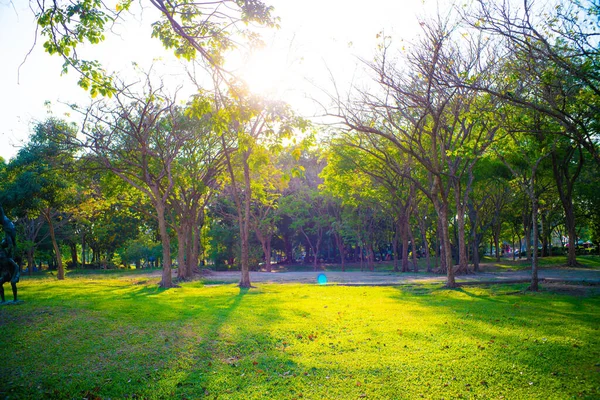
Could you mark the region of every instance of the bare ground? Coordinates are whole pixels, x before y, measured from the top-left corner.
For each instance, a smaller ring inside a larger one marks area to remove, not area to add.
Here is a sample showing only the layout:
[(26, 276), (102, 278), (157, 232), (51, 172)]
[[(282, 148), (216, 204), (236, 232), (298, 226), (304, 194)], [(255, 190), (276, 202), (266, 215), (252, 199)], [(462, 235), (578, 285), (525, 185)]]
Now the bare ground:
[[(446, 281), (446, 276), (442, 275), (423, 272), (417, 273), (367, 272), (352, 271), (348, 272), (330, 271), (303, 271), (301, 272), (250, 272), (251, 281), (265, 283), (294, 283), (319, 284), (319, 275), (324, 275), (328, 284), (355, 286), (376, 286), (397, 285), (415, 283), (442, 283)], [(578, 285), (600, 285), (600, 271), (582, 268), (557, 268), (539, 270), (539, 278), (546, 283)], [(502, 272), (483, 272), (457, 276), (456, 279), (459, 284), (482, 284), (528, 282), (531, 278), (529, 271), (504, 271)], [(237, 271), (219, 272), (204, 270), (200, 276), (207, 284), (232, 283), (238, 282), (241, 274)]]

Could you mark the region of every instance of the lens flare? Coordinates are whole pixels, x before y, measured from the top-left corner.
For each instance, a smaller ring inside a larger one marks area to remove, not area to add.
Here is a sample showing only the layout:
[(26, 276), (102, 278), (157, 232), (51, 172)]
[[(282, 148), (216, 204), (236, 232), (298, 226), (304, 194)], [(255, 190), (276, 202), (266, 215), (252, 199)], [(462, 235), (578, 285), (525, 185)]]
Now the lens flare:
[(317, 280), (318, 284), (323, 285), (327, 284), (327, 278), (325, 274), (322, 273), (317, 276)]

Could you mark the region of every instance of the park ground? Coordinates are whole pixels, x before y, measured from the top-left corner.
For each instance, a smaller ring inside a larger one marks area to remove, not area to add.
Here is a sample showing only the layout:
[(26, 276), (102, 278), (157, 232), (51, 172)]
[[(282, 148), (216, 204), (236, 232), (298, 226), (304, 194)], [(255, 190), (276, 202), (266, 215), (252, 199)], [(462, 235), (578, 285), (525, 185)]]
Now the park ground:
[[(374, 272), (347, 271), (343, 273), (330, 265), (317, 272), (303, 270), (253, 273), (255, 289), (241, 290), (235, 284), (240, 277), (233, 272), (209, 272), (169, 290), (159, 289), (157, 271), (71, 271), (63, 282), (48, 274), (24, 277), (19, 284), (21, 304), (0, 307), (0, 345), (3, 351), (0, 363), (0, 399), (118, 399), (125, 398), (172, 399), (218, 398), (227, 399), (350, 399), (354, 398), (407, 399), (417, 398), (552, 399), (600, 399), (600, 261), (590, 257), (582, 259), (582, 268), (560, 268), (560, 260), (548, 261), (539, 272), (543, 280), (540, 293), (526, 292), (527, 283), (492, 283), (528, 275), (526, 264), (487, 262), (483, 273), (458, 277), (466, 285), (450, 290), (443, 287), (443, 277), (425, 273), (395, 274), (382, 267)], [(328, 285), (318, 285), (315, 278), (321, 273), (328, 277)]]

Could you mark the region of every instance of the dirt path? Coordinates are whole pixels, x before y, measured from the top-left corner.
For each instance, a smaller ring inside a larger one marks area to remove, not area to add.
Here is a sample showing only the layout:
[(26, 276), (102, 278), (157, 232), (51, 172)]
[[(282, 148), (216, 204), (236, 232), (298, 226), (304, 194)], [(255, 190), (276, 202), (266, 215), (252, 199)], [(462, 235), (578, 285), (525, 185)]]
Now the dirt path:
[[(250, 272), (251, 282), (276, 283), (319, 283), (319, 275), (324, 275), (327, 284), (348, 285), (393, 285), (413, 283), (445, 282), (446, 276), (424, 273), (361, 272), (356, 271), (348, 272), (334, 272), (324, 271), (314, 272)], [(549, 282), (572, 282), (592, 284), (600, 284), (600, 271), (587, 269), (544, 269), (539, 271), (540, 280), (545, 280)], [(526, 281), (531, 278), (529, 271), (508, 271), (504, 272), (487, 272), (458, 276), (457, 283), (473, 284), (479, 282), (501, 282)], [(207, 284), (230, 283), (237, 283), (240, 278), (240, 272), (215, 272), (211, 271), (203, 274), (203, 278)]]

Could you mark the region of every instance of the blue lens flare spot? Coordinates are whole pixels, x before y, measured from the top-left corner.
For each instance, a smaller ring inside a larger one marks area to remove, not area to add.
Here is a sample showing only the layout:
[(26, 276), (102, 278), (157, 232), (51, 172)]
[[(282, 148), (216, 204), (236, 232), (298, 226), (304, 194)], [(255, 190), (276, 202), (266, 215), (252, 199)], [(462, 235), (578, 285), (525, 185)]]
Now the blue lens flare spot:
[(317, 280), (318, 284), (323, 285), (327, 284), (327, 278), (325, 274), (322, 273), (317, 276)]

